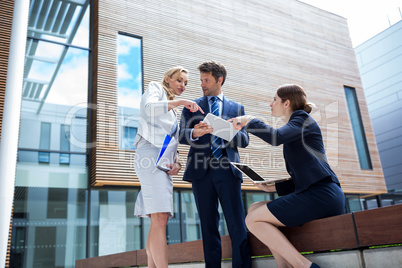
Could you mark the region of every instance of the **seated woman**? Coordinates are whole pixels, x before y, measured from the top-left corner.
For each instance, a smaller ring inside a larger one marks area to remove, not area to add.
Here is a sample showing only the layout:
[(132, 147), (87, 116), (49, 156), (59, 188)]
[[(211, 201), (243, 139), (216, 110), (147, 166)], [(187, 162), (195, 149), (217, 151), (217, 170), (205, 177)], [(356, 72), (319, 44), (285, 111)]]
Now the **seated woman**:
[(268, 192), (276, 190), (280, 198), (270, 202), (269, 201), (254, 203), (249, 208), (246, 223), (249, 230), (270, 249), (279, 267), (320, 267), (300, 254), (278, 228), (282, 226), (290, 227), (297, 226), (316, 219), (343, 214), (345, 210), (345, 197), (337, 177), (328, 164), (324, 148), (321, 131), (317, 123), (309, 114), (312, 109), (312, 104), (308, 104), (306, 94), (301, 86), (290, 84), (279, 87), (271, 104), (271, 112), (273, 116), (282, 118), (287, 124), (277, 130), (249, 115), (242, 116), (229, 120), (237, 130), (242, 128), (274, 146), (283, 145), (283, 152), (287, 170), (292, 180), (279, 182), (274, 185), (254, 184), (259, 188)]

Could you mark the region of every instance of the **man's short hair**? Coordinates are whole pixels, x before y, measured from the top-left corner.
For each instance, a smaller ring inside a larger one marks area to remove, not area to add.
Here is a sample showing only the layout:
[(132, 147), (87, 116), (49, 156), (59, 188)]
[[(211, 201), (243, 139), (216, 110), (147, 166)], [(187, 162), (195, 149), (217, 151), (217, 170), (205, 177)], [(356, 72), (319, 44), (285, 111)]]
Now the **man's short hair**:
[(216, 61), (207, 61), (198, 66), (198, 70), (202, 73), (211, 73), (211, 75), (215, 78), (216, 82), (218, 81), (219, 77), (222, 77), (223, 78), (222, 85), (224, 84), (226, 77), (227, 73), (225, 67), (220, 63)]

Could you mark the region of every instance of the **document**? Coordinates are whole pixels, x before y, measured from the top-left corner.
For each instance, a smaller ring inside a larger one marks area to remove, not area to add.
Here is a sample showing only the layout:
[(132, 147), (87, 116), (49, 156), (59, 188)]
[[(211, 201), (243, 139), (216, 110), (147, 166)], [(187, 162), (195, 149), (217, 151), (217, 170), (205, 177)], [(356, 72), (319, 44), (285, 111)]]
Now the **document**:
[(166, 166), (174, 163), (174, 162), (177, 151), (178, 146), (178, 142), (176, 138), (173, 136), (172, 138), (170, 135), (166, 135), (161, 149), (159, 153), (158, 158), (156, 162), (156, 167), (161, 170), (165, 171), (169, 171), (171, 169), (170, 168)]
[(236, 130), (231, 123), (219, 117), (212, 114), (213, 113), (208, 113), (205, 118), (204, 117), (203, 123), (207, 123), (209, 125), (213, 128), (213, 130), (212, 134), (230, 142), (233, 138), (238, 132), (240, 130)]

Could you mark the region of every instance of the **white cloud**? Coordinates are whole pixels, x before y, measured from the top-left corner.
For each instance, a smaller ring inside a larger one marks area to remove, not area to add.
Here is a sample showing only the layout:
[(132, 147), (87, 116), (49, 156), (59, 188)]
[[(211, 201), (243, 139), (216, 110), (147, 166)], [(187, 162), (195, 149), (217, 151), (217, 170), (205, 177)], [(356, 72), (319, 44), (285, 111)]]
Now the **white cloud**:
[(130, 52), (131, 48), (136, 47), (140, 47), (141, 43), (141, 40), (136, 38), (131, 37), (122, 35), (119, 35), (118, 54), (121, 55), (126, 55), (130, 54)]
[(74, 57), (71, 61), (66, 64), (62, 66), (52, 87), (46, 100), (46, 102), (51, 103), (66, 105), (72, 106), (87, 102), (88, 80), (87, 73), (88, 75), (88, 62), (87, 58), (84, 53), (82, 57)]
[(118, 105), (123, 107), (136, 108), (140, 108), (141, 96), (142, 98), (141, 90), (134, 90), (130, 88), (119, 88), (118, 101)]
[(137, 76), (136, 81), (139, 85), (142, 85), (142, 72), (139, 72)]
[(122, 63), (118, 65), (118, 80), (124, 80), (133, 79), (133, 78), (128, 69), (128, 65), (124, 63)]

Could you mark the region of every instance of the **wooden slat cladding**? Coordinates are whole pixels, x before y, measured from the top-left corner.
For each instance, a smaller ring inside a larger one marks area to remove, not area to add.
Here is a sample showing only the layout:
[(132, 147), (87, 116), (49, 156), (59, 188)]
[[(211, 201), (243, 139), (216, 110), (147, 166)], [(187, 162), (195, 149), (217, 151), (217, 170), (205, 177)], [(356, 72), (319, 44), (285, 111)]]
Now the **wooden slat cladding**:
[(7, 71), (9, 56), (11, 33), (13, 13), (14, 4), (14, 0), (4, 0), (6, 1), (1, 1), (0, 6), (0, 30), (1, 34), (0, 43), (0, 138), (1, 136), (1, 129), (3, 117), (4, 102), (6, 85)]
[[(0, 3), (0, 31), (1, 35), (0, 42), (0, 138), (2, 126), (5, 95), (6, 84), (8, 63), (9, 59), (9, 53), (11, 36), (12, 22), (14, 6), (14, 0), (2, 0)], [(10, 224), (9, 238), (8, 242), (6, 259), (5, 268), (9, 267), (10, 257), (11, 236), (12, 218)]]
[[(313, 115), (322, 128), (329, 161), (341, 181), (344, 191), (348, 193), (384, 193), (386, 189), (376, 144), (363, 92), (358, 69), (348, 30), (346, 19), (295, 0), (242, 1), (238, 0), (207, 1), (195, 0), (184, 1), (168, 0), (135, 1), (131, 0), (95, 0), (94, 88), (96, 103), (107, 104), (107, 111), (96, 111), (93, 135), (97, 148), (93, 150), (92, 185), (118, 184), (125, 185), (138, 185), (138, 180), (132, 167), (133, 153), (119, 150), (117, 140), (117, 53), (117, 37), (119, 31), (143, 37), (143, 61), (145, 86), (151, 81), (159, 81), (167, 68), (180, 64), (190, 70), (189, 85), (181, 98), (193, 99), (202, 95), (197, 66), (205, 60), (218, 60), (226, 66), (229, 75), (222, 89), (226, 96), (245, 105), (246, 113), (255, 115), (276, 127), (281, 126), (282, 122), (270, 116), (269, 104), (278, 86), (287, 83), (297, 83), (304, 87), (310, 100), (318, 106)], [(243, 161), (253, 165), (264, 177), (287, 177), (283, 160), (281, 147), (271, 147), (255, 137), (251, 137), (251, 142), (247, 148), (239, 150)], [(361, 170), (359, 163), (344, 93), (344, 85), (356, 88), (374, 170)], [(191, 186), (181, 181), (182, 173), (174, 177), (175, 186)], [(242, 187), (249, 189), (255, 189), (246, 179)], [(188, 146), (181, 146), (182, 155), (187, 155)]]

